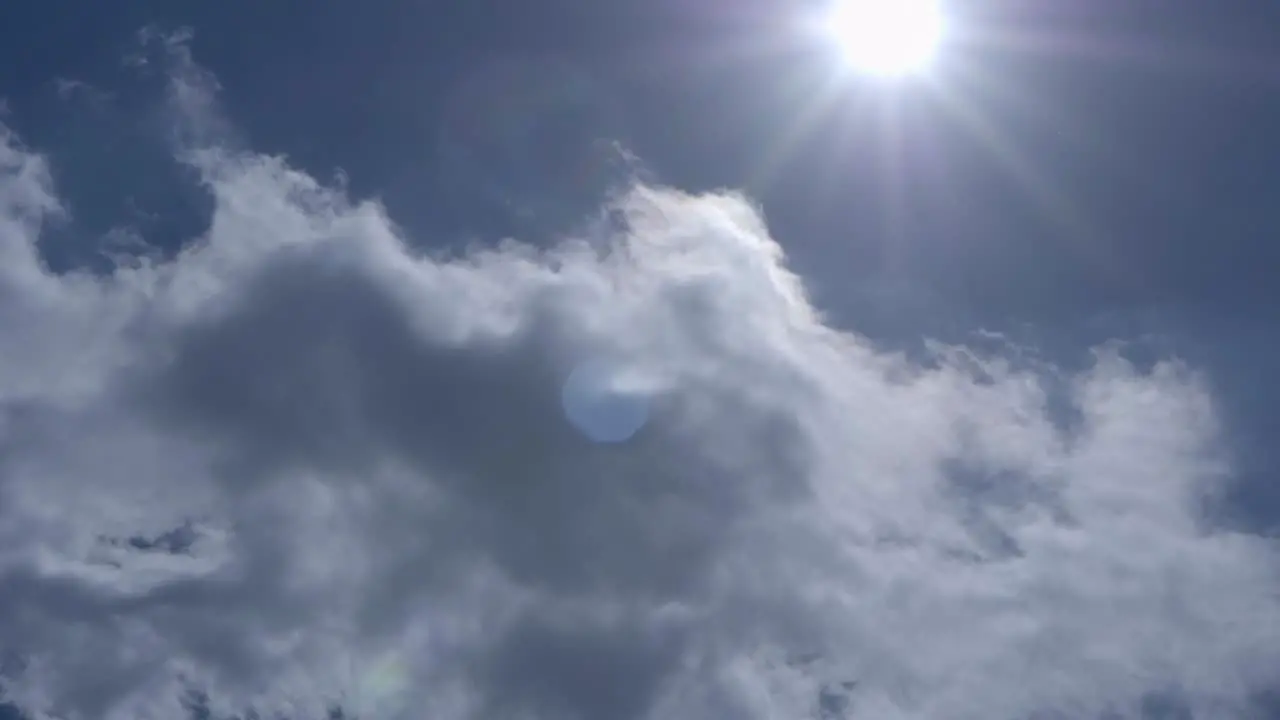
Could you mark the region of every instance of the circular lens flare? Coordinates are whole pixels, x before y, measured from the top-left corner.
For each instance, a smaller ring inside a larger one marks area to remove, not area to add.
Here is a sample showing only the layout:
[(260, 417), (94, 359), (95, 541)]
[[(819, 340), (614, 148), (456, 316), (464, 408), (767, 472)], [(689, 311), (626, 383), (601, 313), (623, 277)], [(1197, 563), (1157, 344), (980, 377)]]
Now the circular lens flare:
[(941, 42), (944, 26), (942, 14), (936, 0), (835, 0), (825, 19), (825, 31), (834, 40), (845, 60), (855, 69), (875, 75), (898, 76), (920, 71), (931, 63)]
[(623, 364), (594, 359), (579, 365), (570, 374), (562, 389), (562, 401), (567, 417), (576, 428), (594, 442), (612, 444), (625, 442), (637, 433), (649, 419), (649, 391), (643, 377), (634, 369)]

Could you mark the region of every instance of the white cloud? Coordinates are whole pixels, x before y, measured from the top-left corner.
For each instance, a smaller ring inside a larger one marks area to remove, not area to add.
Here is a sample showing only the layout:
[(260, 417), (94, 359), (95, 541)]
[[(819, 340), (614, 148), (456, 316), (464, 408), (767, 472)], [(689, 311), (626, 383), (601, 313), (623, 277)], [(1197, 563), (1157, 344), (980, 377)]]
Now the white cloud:
[[(873, 716), (884, 720), (1134, 716), (1152, 694), (1176, 693), (1201, 717), (1246, 718), (1250, 695), (1280, 681), (1280, 591), (1273, 542), (1206, 526), (1197, 508), (1229, 475), (1212, 399), (1194, 371), (1170, 360), (1144, 374), (1106, 347), (1085, 375), (940, 345), (926, 366), (824, 325), (752, 206), (733, 194), (689, 196), (669, 188), (639, 187), (619, 202), (627, 228), (605, 223), (547, 250), (513, 243), (447, 260), (414, 252), (378, 204), (354, 201), (275, 158), (219, 148), (209, 78), (177, 54), (174, 96), (194, 164), (217, 203), (208, 233), (171, 261), (141, 260), (108, 276), (50, 275), (37, 259), (41, 221), (62, 208), (43, 160), (6, 133), (0, 143), (0, 647), (25, 661), (5, 678), (8, 694), (33, 712), (61, 718), (175, 718), (191, 691), (205, 692), (217, 714), (256, 708), (309, 718), (338, 702), (389, 717), (659, 718)], [(577, 364), (606, 356), (642, 370), (650, 400), (648, 423), (626, 444), (593, 445), (562, 416), (561, 383)], [(1066, 381), (1080, 418), (1069, 426), (1050, 407), (1048, 387)]]

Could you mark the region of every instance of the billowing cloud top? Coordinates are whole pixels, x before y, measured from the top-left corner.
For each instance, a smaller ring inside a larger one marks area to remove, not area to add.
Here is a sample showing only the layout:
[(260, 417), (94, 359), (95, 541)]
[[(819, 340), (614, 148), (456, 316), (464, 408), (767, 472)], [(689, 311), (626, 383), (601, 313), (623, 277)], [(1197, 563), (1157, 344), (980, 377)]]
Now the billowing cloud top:
[(1213, 527), (1199, 509), (1230, 475), (1211, 398), (1193, 370), (1170, 360), (1141, 372), (1108, 347), (1078, 376), (1026, 358), (938, 346), (926, 362), (880, 351), (866, 339), (823, 323), (752, 205), (734, 194), (696, 195), (638, 184), (597, 221), (548, 248), (511, 243), (447, 258), (417, 252), (376, 203), (355, 201), (275, 158), (219, 146), (209, 79), (181, 61), (173, 78), (184, 151), (217, 204), (208, 232), (170, 260), (135, 258), (108, 274), (50, 274), (39, 261), (41, 225), (65, 211), (45, 160), (7, 131), (0, 139), (0, 666), (5, 697), (33, 717), (96, 719), (258, 716), (391, 718), (585, 720), (792, 718), (911, 720), (1144, 717), (1163, 705), (1214, 718), (1249, 718), (1251, 699), (1280, 680), (1280, 588), (1273, 541)]

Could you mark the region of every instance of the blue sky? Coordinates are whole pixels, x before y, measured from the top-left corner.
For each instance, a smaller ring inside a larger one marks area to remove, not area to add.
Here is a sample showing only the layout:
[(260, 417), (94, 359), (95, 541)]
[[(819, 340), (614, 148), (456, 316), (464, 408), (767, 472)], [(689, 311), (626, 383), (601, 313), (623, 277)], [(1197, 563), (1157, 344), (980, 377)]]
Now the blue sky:
[[(1280, 694), (1278, 387), (1280, 254), (1271, 157), (1280, 152), (1280, 8), (1254, 2), (949, 2), (952, 35), (930, 77), (894, 82), (842, 72), (829, 49), (792, 28), (812, 4), (780, 0), (608, 2), (82, 2), (52, 0), (0, 8), (0, 251), (0, 530), (12, 551), (0, 559), (2, 688), (34, 718), (170, 717), (192, 691), (207, 694), (215, 717), (369, 704), (362, 716), (696, 717), (789, 715), (957, 718), (1247, 717)], [(589, 366), (598, 388), (564, 383)]]

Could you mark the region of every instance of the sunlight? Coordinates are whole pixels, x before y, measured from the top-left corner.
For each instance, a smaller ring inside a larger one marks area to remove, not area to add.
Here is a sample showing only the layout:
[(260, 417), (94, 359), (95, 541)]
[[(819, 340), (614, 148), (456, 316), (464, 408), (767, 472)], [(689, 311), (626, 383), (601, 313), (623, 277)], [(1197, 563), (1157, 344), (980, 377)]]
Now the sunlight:
[(943, 16), (935, 0), (835, 0), (823, 22), (825, 33), (836, 42), (844, 59), (857, 71), (884, 76), (899, 76), (921, 71), (932, 62), (942, 38), (944, 27)]

